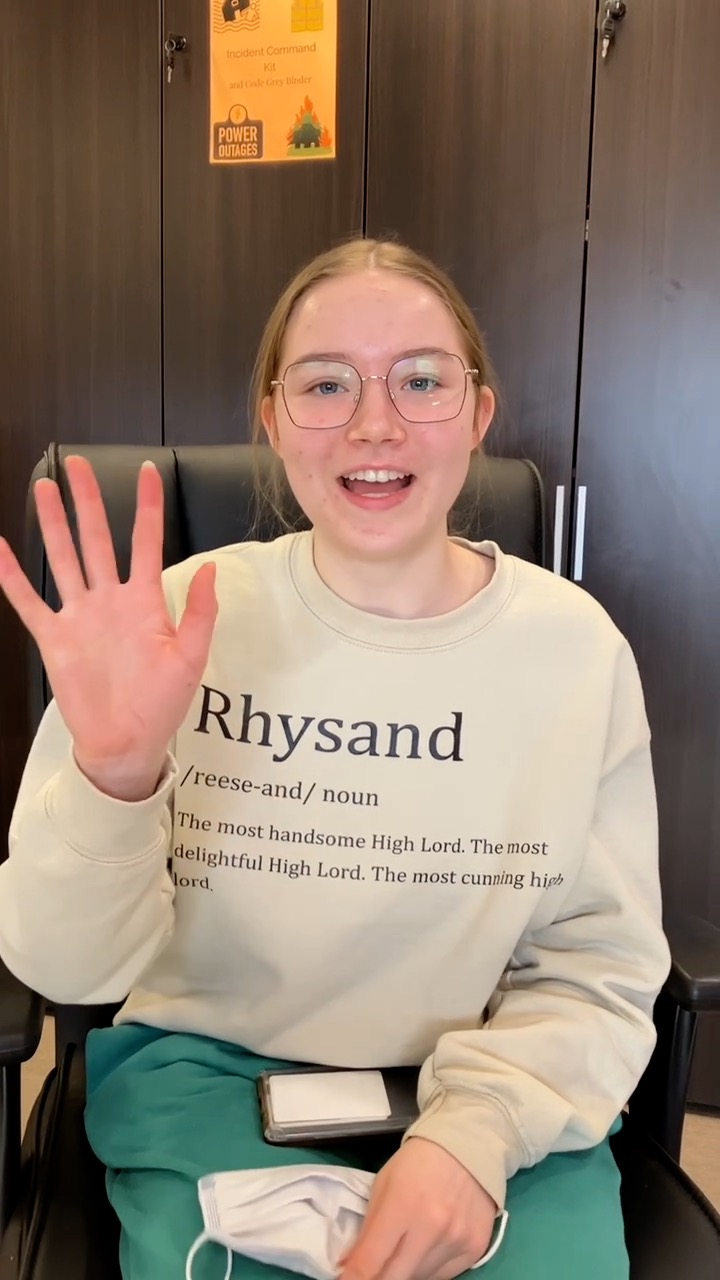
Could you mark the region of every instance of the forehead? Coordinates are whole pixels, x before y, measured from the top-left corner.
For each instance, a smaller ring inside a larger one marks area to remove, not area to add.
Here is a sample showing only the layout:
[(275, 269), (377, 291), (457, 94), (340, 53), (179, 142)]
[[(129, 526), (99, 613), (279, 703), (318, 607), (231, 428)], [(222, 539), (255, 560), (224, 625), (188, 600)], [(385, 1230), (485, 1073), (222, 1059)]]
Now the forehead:
[(331, 353), (360, 361), (392, 358), (402, 352), (436, 346), (449, 351), (464, 352), (462, 333), (452, 313), (436, 293), (421, 282), (392, 272), (375, 270), (326, 280), (315, 286), (302, 298), (290, 320), (283, 345), (283, 357), (289, 362), (310, 354)]

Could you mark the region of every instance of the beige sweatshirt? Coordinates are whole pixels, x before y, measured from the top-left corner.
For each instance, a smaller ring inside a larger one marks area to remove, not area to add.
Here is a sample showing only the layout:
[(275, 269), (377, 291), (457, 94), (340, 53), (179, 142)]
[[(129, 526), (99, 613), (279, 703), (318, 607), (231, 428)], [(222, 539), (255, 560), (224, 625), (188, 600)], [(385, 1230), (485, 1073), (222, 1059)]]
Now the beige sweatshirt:
[[(11, 857), (0, 869), (0, 955), (17, 976), (55, 1002), (127, 1001), (118, 1018), (221, 1038), (282, 1059), (354, 1067), (420, 1064), (420, 1118), (411, 1129), (453, 1152), (502, 1207), (507, 1177), (554, 1151), (585, 1148), (602, 1140), (642, 1073), (654, 1046), (652, 1006), (670, 965), (661, 923), (655, 802), (646, 717), (636, 666), (627, 644), (599, 605), (580, 588), (484, 543), (475, 550), (496, 560), (492, 581), (477, 597), (451, 614), (424, 620), (398, 620), (360, 612), (331, 593), (314, 570), (311, 533), (300, 533), (266, 544), (241, 544), (216, 551), (219, 616), (209, 663), (190, 714), (176, 738), (156, 795), (139, 804), (119, 802), (98, 793), (75, 767), (68, 734), (55, 704), (48, 708), (27, 763), (11, 829)], [(180, 615), (198, 556), (166, 572), (166, 591), (174, 613)]]

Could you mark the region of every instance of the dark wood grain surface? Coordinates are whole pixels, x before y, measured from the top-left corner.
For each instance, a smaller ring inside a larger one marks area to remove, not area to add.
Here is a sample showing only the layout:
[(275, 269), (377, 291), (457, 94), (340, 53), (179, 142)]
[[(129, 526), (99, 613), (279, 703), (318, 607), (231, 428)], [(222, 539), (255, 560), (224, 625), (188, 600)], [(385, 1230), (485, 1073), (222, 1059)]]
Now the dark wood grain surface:
[(368, 189), (368, 232), (374, 234), (395, 233), (445, 266), (468, 299), (485, 332), (500, 380), (505, 406), (487, 443), (492, 452), (530, 456), (542, 469), (552, 503), (556, 485), (570, 485), (572, 463), (581, 308), (595, 0), (408, 0), (374, 3), (372, 16)]
[[(156, 5), (137, 0), (100, 6), (92, 0), (69, 0), (51, 11), (11, 0), (0, 0), (0, 76), (3, 116), (0, 145), (0, 528), (19, 552), (22, 548), (24, 499), (30, 473), (48, 440), (161, 441), (160, 327), (160, 242), (159, 23)], [(0, 853), (27, 746), (24, 677), (24, 635), (9, 607), (0, 600)]]
[(248, 439), (247, 401), (249, 376), (264, 324), (284, 284), (305, 262), (337, 240), (361, 231), (363, 219), (368, 0), (339, 0), (337, 159), (270, 164), (209, 165), (209, 74), (207, 5), (188, 0), (165, 0), (165, 28), (186, 36), (188, 49), (177, 61), (171, 84), (164, 91), (165, 397), (165, 443), (230, 443)]
[[(646, 691), (659, 795), (663, 885), (669, 908), (694, 910), (720, 925), (720, 408), (720, 84), (717, 55), (720, 44), (719, 0), (633, 0), (609, 57), (598, 76), (577, 481), (587, 487), (586, 550), (583, 583), (606, 606), (635, 648)], [(710, 1017), (701, 1033), (694, 1096), (720, 1106), (720, 1026)]]

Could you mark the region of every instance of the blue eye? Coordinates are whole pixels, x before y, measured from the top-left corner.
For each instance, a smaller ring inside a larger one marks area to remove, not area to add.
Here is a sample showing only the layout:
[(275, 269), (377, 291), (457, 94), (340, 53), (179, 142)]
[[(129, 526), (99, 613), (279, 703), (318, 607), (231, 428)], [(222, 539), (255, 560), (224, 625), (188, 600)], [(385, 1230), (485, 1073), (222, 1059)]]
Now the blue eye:
[(323, 396), (333, 395), (338, 391), (342, 390), (341, 386), (338, 382), (330, 380), (325, 380), (313, 386), (312, 390), (317, 391)]
[(417, 375), (409, 380), (406, 385), (411, 391), (422, 392), (427, 392), (435, 389), (439, 384), (439, 380), (429, 375)]

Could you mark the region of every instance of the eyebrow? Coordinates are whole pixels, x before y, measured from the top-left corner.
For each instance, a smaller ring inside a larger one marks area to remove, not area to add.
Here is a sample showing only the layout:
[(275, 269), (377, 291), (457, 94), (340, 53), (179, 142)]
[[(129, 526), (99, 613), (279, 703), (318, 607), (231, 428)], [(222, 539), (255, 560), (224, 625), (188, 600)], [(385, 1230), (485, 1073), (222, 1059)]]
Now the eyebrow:
[[(305, 353), (295, 358), (292, 363), (316, 361), (340, 361), (352, 364), (354, 359), (345, 352), (329, 352), (317, 352)], [(445, 349), (437, 346), (426, 346), (396, 353), (392, 358), (393, 362), (398, 360), (420, 356), (435, 354)]]

